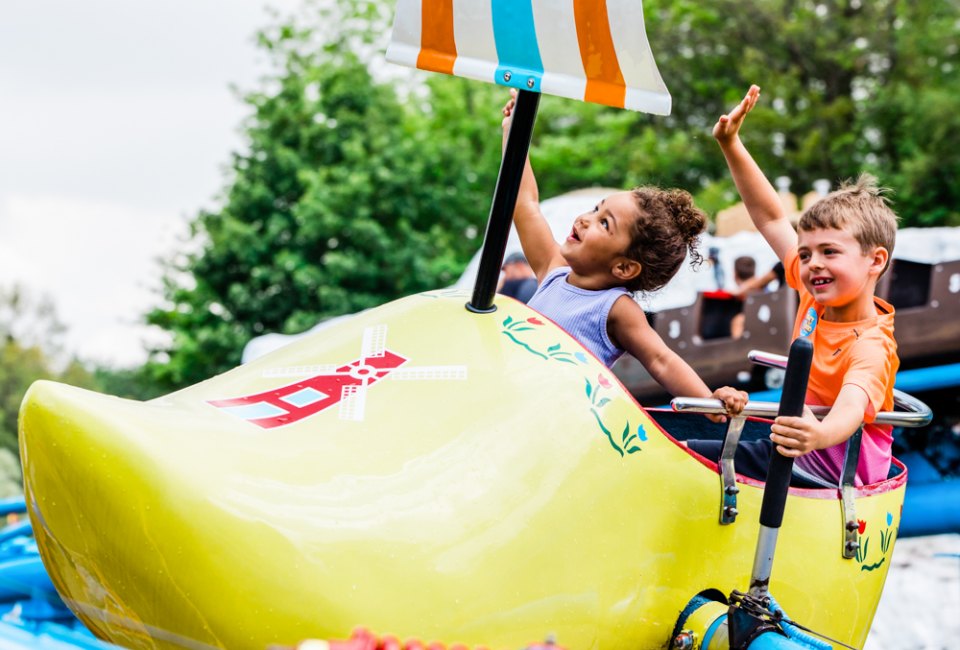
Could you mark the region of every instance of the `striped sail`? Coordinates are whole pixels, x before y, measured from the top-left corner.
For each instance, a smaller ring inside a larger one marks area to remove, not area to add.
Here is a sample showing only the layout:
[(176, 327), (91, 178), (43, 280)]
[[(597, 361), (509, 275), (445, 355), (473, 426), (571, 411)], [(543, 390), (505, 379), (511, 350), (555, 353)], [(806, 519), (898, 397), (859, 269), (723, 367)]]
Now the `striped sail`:
[(402, 65), (623, 108), (664, 115), (670, 114), (671, 98), (661, 78), (646, 36), (641, 0), (398, 0), (396, 18), (386, 59)]

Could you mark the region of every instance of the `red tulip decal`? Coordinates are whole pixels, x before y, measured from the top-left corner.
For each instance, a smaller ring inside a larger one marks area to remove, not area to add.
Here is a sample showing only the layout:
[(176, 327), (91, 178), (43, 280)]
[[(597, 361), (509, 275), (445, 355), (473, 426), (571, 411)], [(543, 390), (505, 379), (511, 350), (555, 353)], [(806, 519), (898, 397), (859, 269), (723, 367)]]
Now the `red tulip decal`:
[(861, 536), (864, 532), (866, 527), (866, 522), (863, 520), (858, 520), (858, 532)]

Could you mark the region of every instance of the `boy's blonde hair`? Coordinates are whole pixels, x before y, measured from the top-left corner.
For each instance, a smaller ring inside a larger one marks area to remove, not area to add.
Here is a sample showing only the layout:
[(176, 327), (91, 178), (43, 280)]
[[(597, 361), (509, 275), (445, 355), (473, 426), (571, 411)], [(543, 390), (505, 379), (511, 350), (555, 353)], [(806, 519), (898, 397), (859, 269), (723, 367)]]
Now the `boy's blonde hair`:
[[(809, 207), (800, 218), (797, 229), (804, 232), (819, 229), (835, 229), (847, 231), (858, 241), (864, 254), (877, 245), (887, 249), (891, 259), (895, 243), (898, 218), (889, 205), (885, 195), (888, 190), (878, 186), (876, 177), (863, 172), (854, 182), (845, 181), (839, 189), (829, 194)], [(889, 259), (881, 274), (886, 271), (890, 263)]]

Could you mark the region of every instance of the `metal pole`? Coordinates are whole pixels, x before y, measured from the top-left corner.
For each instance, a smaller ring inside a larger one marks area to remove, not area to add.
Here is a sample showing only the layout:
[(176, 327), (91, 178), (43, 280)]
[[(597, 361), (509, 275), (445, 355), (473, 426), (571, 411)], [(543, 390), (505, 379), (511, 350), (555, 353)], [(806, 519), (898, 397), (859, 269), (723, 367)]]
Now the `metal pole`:
[(493, 300), (495, 294), (520, 184), (528, 152), (540, 97), (540, 93), (519, 89), (488, 220), (478, 272), (471, 300), (465, 305), (468, 310), (477, 313), (489, 313), (496, 310)]

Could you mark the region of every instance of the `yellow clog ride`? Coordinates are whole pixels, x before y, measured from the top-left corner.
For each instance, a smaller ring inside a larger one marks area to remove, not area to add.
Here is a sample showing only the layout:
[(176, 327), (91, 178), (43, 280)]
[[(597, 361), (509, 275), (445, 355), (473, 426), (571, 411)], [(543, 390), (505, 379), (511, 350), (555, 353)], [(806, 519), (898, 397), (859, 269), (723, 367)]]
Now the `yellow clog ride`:
[[(719, 482), (717, 466), (690, 453), (676, 438), (724, 435), (699, 414), (643, 411), (609, 370), (558, 327), (521, 303), (492, 296), (541, 91), (662, 113), (671, 105), (642, 31), (642, 6), (638, 1), (399, 0), (391, 59), (520, 88), (473, 298), (449, 290), (412, 296), (344, 320), (247, 365), (163, 398), (141, 404), (44, 381), (32, 386), (21, 409), (20, 440), (27, 504), (45, 566), (66, 603), (99, 637), (132, 648), (258, 648), (310, 638), (346, 638), (357, 625), (382, 635), (511, 650), (553, 635), (570, 650), (660, 648), (688, 633), (678, 625), (705, 618), (696, 598), (714, 602), (750, 584), (763, 486), (729, 473)], [(787, 503), (770, 589), (794, 620), (856, 647), (863, 644), (879, 598), (898, 529), (906, 475), (900, 471), (884, 483), (848, 490), (842, 508), (838, 490), (793, 491)]]
[[(762, 490), (755, 482), (740, 478), (736, 523), (720, 525), (717, 469), (684, 449), (657, 423), (657, 417), (689, 420), (705, 431), (712, 425), (703, 416), (644, 412), (609, 371), (563, 331), (522, 304), (502, 297), (493, 313), (475, 314), (464, 309), (466, 295), (435, 292), (410, 297), (354, 317), (209, 381), (146, 403), (128, 401), (48, 382), (34, 384), (23, 405), (20, 434), (27, 500), (42, 558), (65, 601), (98, 636), (125, 646), (254, 648), (306, 638), (346, 638), (357, 624), (381, 634), (513, 649), (552, 633), (568, 648), (651, 648), (665, 645), (678, 615), (692, 596), (710, 588), (725, 593), (748, 586)], [(900, 517), (905, 475), (859, 490), (856, 506), (863, 554), (844, 560), (841, 508), (835, 490), (796, 491), (789, 499), (771, 589), (794, 619), (857, 647), (863, 643), (883, 585)]]

